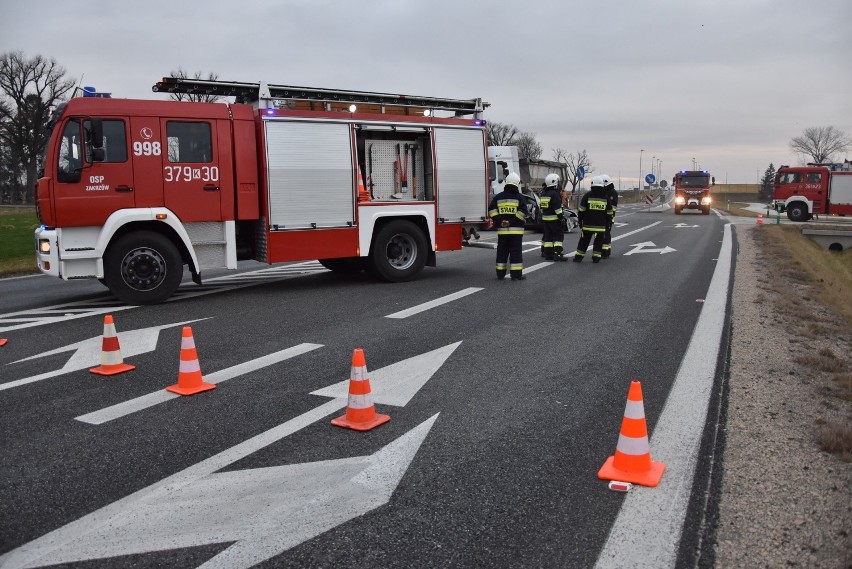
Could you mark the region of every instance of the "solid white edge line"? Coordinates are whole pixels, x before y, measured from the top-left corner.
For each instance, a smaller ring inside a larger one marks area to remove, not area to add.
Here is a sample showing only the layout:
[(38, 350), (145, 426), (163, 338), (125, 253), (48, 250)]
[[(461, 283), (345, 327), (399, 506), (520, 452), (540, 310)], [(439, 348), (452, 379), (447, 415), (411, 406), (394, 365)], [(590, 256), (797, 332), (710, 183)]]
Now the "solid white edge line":
[(485, 289), (478, 287), (470, 287), (459, 291), (413, 307), (408, 309), (384, 316), (387, 318), (402, 319), (417, 314), (474, 293)]
[(732, 253), (731, 225), (726, 223), (719, 258), (696, 326), (661, 415), (654, 429), (651, 444), (652, 458), (667, 465), (659, 485), (655, 488), (636, 487), (626, 497), (595, 566), (599, 569), (648, 567), (653, 568), (674, 567), (693, 482), (699, 449), (713, 387), (724, 324), (731, 273)]

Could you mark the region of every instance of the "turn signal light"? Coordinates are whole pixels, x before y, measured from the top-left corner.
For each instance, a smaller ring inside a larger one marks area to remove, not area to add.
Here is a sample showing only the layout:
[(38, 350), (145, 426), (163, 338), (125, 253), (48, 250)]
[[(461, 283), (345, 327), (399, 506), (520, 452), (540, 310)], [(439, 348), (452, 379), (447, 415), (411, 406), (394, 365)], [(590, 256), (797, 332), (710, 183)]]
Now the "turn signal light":
[(159, 220), (163, 220), (167, 218), (167, 214), (163, 213), (159, 213), (155, 214), (155, 219)]

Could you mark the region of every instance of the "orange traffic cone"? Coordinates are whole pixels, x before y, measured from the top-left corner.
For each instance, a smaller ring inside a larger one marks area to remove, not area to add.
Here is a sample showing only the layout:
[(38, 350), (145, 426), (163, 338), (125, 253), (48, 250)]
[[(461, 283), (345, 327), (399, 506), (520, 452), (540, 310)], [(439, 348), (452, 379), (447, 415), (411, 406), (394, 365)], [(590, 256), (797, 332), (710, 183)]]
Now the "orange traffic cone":
[(102, 345), (101, 365), (89, 370), (92, 373), (109, 376), (135, 369), (135, 365), (124, 364), (121, 355), (119, 341), (112, 316), (108, 314), (104, 318), (104, 327)]
[(204, 382), (199, 363), (195, 344), (190, 326), (184, 326), (182, 335), (179, 374), (177, 384), (166, 387), (166, 390), (182, 395), (190, 395), (205, 391), (214, 389), (217, 385)]
[(758, 216), (756, 222), (757, 225), (763, 225), (763, 215), (762, 213), (758, 213)]
[(4, 338), (0, 338), (0, 347), (4, 346), (7, 344), (8, 340)]
[(653, 487), (657, 486), (665, 469), (665, 464), (651, 460), (641, 387), (640, 381), (632, 381), (629, 390), (628, 397), (620, 433), (615, 454), (607, 459), (598, 473), (598, 477), (605, 480), (615, 480), (629, 482), (645, 486)]
[(366, 431), (378, 426), (390, 420), (389, 415), (377, 414), (372, 400), (370, 384), (363, 349), (355, 349), (353, 353), (349, 388), (347, 409), (345, 415), (339, 417), (332, 420), (332, 424), (360, 431)]
[(358, 197), (359, 201), (371, 201), (371, 196), (369, 191), (365, 187), (362, 176), (360, 166), (357, 169), (357, 175)]

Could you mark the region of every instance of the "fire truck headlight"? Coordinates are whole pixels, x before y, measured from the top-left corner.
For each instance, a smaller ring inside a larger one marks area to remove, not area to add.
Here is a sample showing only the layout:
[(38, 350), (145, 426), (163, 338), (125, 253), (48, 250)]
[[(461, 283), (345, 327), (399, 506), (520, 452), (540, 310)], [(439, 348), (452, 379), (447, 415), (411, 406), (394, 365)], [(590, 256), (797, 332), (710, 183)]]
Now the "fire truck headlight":
[(40, 253), (45, 254), (49, 254), (51, 249), (50, 242), (48, 239), (39, 239), (38, 244), (38, 248)]
[(679, 196), (675, 199), (675, 203), (679, 205), (682, 205), (686, 203), (686, 201), (684, 197), (683, 196)]
[(707, 205), (711, 204), (712, 199), (708, 196), (702, 198), (701, 203), (703, 205)]

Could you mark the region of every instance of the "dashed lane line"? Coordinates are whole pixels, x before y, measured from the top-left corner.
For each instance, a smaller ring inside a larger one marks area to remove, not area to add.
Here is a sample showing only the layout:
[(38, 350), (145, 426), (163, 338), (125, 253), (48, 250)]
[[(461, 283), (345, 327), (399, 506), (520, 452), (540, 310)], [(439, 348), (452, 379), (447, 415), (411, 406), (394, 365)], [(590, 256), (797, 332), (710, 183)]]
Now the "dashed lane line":
[(408, 309), (385, 316), (386, 318), (401, 319), (417, 314), (464, 297), (484, 289), (480, 287), (470, 287), (465, 289), (413, 307)]
[[(182, 396), (162, 389), (106, 408), (76, 417), (75, 419), (82, 422), (97, 425), (105, 423)], [(280, 362), (322, 347), (321, 344), (304, 343), (206, 375), (202, 378), (208, 383), (217, 384)]]

